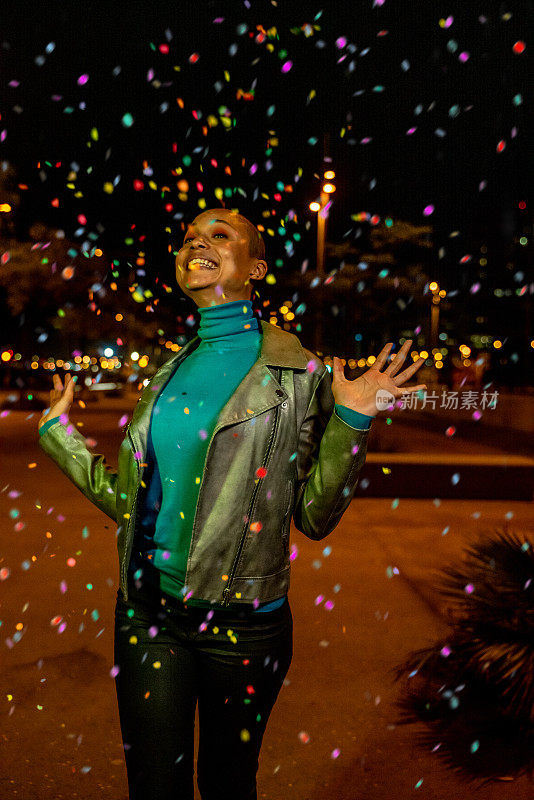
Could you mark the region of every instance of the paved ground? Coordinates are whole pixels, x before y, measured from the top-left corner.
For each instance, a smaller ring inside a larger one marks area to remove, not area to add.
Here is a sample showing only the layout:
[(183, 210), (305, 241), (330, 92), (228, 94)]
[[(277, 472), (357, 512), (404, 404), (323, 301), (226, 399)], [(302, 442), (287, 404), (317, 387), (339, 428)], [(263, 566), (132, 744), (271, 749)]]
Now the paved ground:
[[(444, 766), (440, 753), (419, 747), (416, 726), (399, 726), (394, 703), (399, 691), (392, 679), (392, 669), (410, 650), (430, 644), (446, 630), (443, 606), (435, 588), (434, 571), (459, 556), (466, 545), (508, 520), (516, 531), (534, 533), (531, 502), (409, 500), (371, 499), (356, 497), (335, 532), (324, 542), (312, 542), (293, 529), (291, 542), (299, 548), (293, 567), (290, 597), (295, 624), (295, 657), (266, 732), (258, 781), (260, 798), (271, 800), (382, 800), (386, 798), (479, 798), (485, 800), (528, 800), (534, 791), (529, 779), (495, 781), (483, 787), (467, 784)], [(118, 575), (114, 526), (70, 484), (36, 446), (36, 419), (18, 411), (0, 419), (0, 435), (8, 447), (0, 487), (0, 512), (4, 521), (0, 569), (10, 569), (10, 576), (0, 581), (1, 742), (0, 799), (69, 798), (127, 800), (126, 778), (111, 668), (113, 611)], [(114, 465), (119, 432), (115, 413), (100, 418), (97, 452), (104, 452)], [(335, 604), (331, 610), (314, 602), (320, 593)], [(95, 421), (87, 416), (84, 434), (94, 434)], [(64, 630), (50, 622), (58, 616), (67, 624)]]

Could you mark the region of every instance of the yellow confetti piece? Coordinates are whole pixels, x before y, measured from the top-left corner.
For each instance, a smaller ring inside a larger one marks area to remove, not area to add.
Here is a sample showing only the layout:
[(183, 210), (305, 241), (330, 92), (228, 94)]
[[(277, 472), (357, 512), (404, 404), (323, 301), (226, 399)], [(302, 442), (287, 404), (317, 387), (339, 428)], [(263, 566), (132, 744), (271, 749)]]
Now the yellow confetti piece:
[(91, 138), (95, 141), (98, 141), (99, 137), (98, 130), (95, 128), (93, 128), (90, 133)]
[(104, 183), (103, 187), (103, 191), (108, 194), (109, 194), (113, 193), (114, 189), (113, 183), (112, 183), (108, 181)]
[(161, 662), (159, 661), (157, 661), (153, 663), (153, 667), (156, 669), (160, 669), (161, 665)]
[(132, 644), (136, 644), (138, 643), (138, 639), (137, 636), (133, 635), (132, 635), (129, 640), (129, 643)]
[(244, 742), (248, 742), (250, 739), (250, 732), (246, 729), (242, 729), (240, 735), (241, 740)]
[(212, 628), (214, 634), (217, 634), (219, 632), (219, 628), (216, 626), (214, 626), (213, 629)]

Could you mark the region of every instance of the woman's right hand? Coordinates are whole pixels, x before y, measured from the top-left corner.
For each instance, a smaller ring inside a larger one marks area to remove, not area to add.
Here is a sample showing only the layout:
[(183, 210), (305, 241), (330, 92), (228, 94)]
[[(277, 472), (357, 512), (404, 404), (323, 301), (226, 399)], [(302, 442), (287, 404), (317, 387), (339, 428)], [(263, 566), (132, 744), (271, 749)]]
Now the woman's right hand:
[(39, 421), (39, 429), (50, 419), (64, 415), (68, 415), (69, 411), (74, 399), (74, 393), (75, 381), (70, 373), (66, 373), (64, 387), (58, 374), (53, 374), (53, 383), (54, 387), (50, 392), (50, 405), (49, 409), (44, 411)]

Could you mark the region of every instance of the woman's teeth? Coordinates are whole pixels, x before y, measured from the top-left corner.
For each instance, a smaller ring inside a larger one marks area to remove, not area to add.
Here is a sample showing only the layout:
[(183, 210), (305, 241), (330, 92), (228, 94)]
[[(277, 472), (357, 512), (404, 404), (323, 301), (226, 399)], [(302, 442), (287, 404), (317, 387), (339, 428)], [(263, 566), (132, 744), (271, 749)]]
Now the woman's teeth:
[(211, 269), (213, 270), (217, 268), (216, 264), (206, 259), (194, 258), (189, 263), (187, 267), (189, 270), (200, 269)]

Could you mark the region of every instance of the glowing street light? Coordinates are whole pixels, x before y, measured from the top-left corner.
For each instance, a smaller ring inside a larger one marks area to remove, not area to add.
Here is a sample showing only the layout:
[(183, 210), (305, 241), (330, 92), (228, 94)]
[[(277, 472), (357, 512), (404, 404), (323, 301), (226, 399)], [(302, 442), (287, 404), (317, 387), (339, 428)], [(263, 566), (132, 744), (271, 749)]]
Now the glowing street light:
[(445, 290), (440, 290), (439, 285), (436, 281), (432, 281), (429, 285), (429, 288), (432, 292), (431, 318), (430, 323), (430, 344), (431, 348), (436, 346), (438, 338), (439, 318), (439, 307), (440, 301), (446, 294)]
[(323, 175), (326, 182), (322, 185), (320, 198), (310, 203), (309, 206), (310, 210), (317, 213), (317, 271), (320, 276), (324, 275), (325, 250), (326, 232), (326, 222), (328, 215), (328, 209), (332, 201), (330, 197), (336, 190), (336, 186), (332, 182), (335, 177), (335, 172), (332, 170), (326, 170)]

